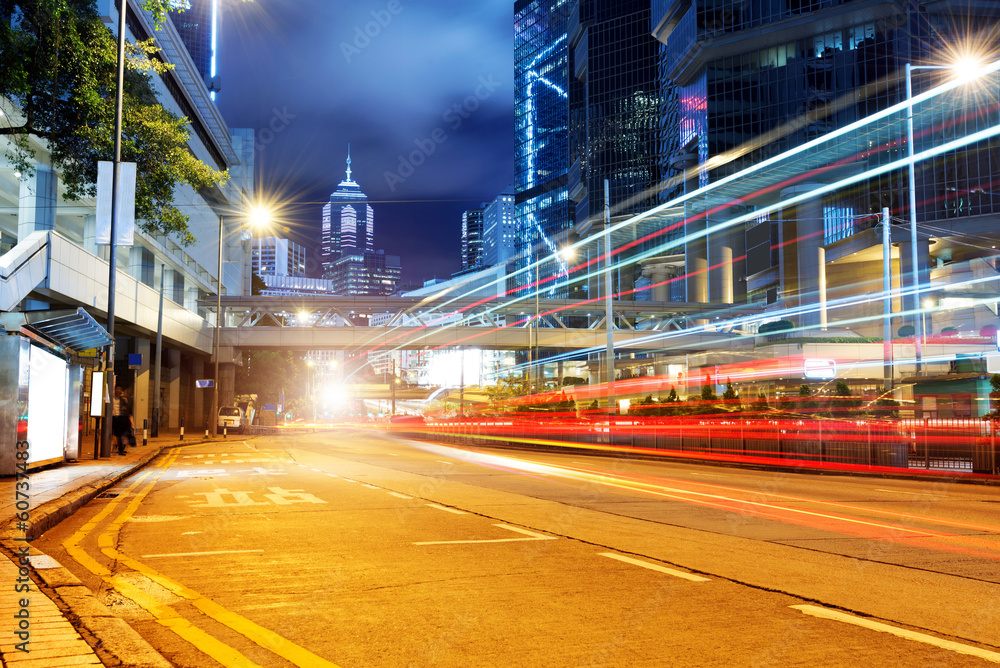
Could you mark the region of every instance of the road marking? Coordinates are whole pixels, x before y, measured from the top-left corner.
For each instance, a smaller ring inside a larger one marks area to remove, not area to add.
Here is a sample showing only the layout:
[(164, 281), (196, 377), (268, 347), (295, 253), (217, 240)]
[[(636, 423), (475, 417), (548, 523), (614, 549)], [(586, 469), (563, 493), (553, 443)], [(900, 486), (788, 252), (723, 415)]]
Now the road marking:
[(335, 478), (339, 478), (340, 476), (330, 473), (325, 473), (327, 476)]
[(466, 512), (457, 509), (451, 508), (437, 504), (432, 503), (428, 503), (427, 506), (455, 514), (467, 514)]
[(996, 663), (1000, 663), (1000, 653), (982, 649), (917, 632), (904, 629), (837, 611), (811, 605), (804, 604), (789, 606), (806, 614), (820, 618), (843, 622), (927, 644), (959, 653), (973, 656)]
[(925, 493), (920, 493), (910, 492), (898, 490), (892, 490), (888, 489), (876, 488), (875, 491), (879, 491), (893, 493), (898, 493), (914, 495), (929, 496), (936, 496), (931, 494)]
[[(205, 503), (197, 503), (187, 502), (193, 507), (216, 507), (239, 506), (268, 505), (268, 502), (255, 502), (249, 497), (254, 491), (241, 491), (231, 492), (227, 489), (221, 488), (216, 488), (212, 492), (206, 493), (194, 493), (195, 496), (205, 496)], [(223, 496), (231, 496), (234, 501), (229, 503), (223, 499)]]
[(405, 495), (400, 493), (394, 492), (388, 492), (388, 494), (398, 498), (405, 499), (409, 500), (413, 498), (413, 497)]
[(201, 556), (221, 554), (254, 553), (263, 553), (264, 549), (246, 549), (244, 550), (230, 550), (208, 551), (197, 552), (175, 553), (154, 554), (140, 555), (143, 558), (161, 558), (178, 557)]
[[(144, 497), (151, 491), (157, 480), (153, 479), (132, 501), (98, 539), (98, 546), (106, 557), (125, 565), (146, 576), (175, 594), (189, 600), (193, 606), (209, 617), (239, 633), (258, 645), (286, 659), (301, 668), (339, 668), (335, 664), (320, 657), (274, 632), (232, 612), (198, 593), (160, 574), (145, 564), (118, 551), (115, 547), (120, 528), (136, 510)], [(123, 594), (144, 607), (156, 617), (158, 622), (170, 629), (202, 651), (210, 655), (225, 666), (258, 666), (236, 651), (193, 625), (168, 605), (160, 603), (118, 576), (104, 578)], [(161, 464), (165, 471), (173, 462), (169, 458)], [(109, 577), (111, 572), (104, 569)]]
[(449, 466), (453, 466), (454, 464), (454, 462), (442, 460), (434, 460), (437, 461), (439, 463), (441, 463)]
[(599, 555), (624, 562), (684, 579), (696, 582), (708, 582), (710, 579), (648, 562), (617, 554), (609, 553), (598, 553)]
[(492, 525), (497, 527), (506, 529), (530, 536), (529, 538), (490, 539), (482, 540), (435, 541), (414, 542), (413, 545), (430, 545), (463, 544), (498, 543), (548, 540), (556, 540), (557, 537), (544, 535), (520, 528), (500, 523)]
[(362, 483), (362, 486), (371, 489), (381, 489), (380, 487), (373, 485), (365, 483)]

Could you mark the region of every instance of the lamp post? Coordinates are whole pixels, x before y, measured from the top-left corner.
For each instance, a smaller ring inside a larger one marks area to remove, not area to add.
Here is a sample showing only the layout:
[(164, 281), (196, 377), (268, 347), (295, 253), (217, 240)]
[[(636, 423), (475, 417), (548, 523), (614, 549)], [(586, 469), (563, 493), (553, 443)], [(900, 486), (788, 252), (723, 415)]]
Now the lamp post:
[[(540, 260), (534, 264), (535, 290), (535, 316), (533, 324), (534, 355), (529, 356), (533, 358), (533, 362), (537, 366), (539, 354), (538, 353), (539, 344), (538, 339), (538, 325), (540, 317), (539, 294), (541, 290), (540, 283), (539, 270)], [(574, 258), (575, 252), (571, 247), (565, 247), (556, 252), (551, 256), (558, 266), (559, 260), (568, 261)], [(542, 372), (540, 368), (534, 370), (533, 375), (535, 379), (534, 386), (534, 391), (537, 392), (543, 381)], [(529, 348), (531, 345), (529, 339)]]
[(116, 70), (117, 70), (114, 127), (114, 146), (109, 247), (109, 270), (107, 328), (110, 340), (105, 353), (105, 377), (107, 389), (105, 403), (106, 409), (102, 427), (100, 457), (111, 457), (113, 392), (115, 385), (114, 367), (115, 359), (115, 307), (117, 260), (116, 245), (119, 186), (123, 116), (123, 99), (125, 56), (125, 34), (128, 5), (127, 0), (121, 0), (119, 12)]
[[(920, 287), (916, 206), (914, 144), (912, 72), (916, 70), (950, 70), (967, 82), (981, 74), (981, 63), (974, 59), (967, 58), (950, 65), (913, 65), (907, 61), (905, 68), (905, 87), (907, 107), (907, 123), (908, 195), (911, 248), (911, 261), (913, 296), (913, 304), (920, 309)], [(922, 343), (925, 336), (923, 318), (918, 318), (915, 323), (915, 353), (916, 371), (920, 373), (922, 365)]]
[(609, 414), (614, 413), (614, 395), (615, 361), (612, 315), (612, 278), (611, 271), (612, 261), (610, 227), (610, 202), (609, 179), (604, 179), (604, 229), (606, 240), (605, 293), (605, 320), (607, 337), (606, 346), (606, 377), (607, 399)]
[[(219, 362), (221, 333), (220, 329), (223, 318), (221, 307), (221, 294), (223, 287), (223, 251), (225, 239), (224, 232), (224, 215), (219, 215), (219, 222), (218, 245), (217, 301), (216, 320), (214, 331), (213, 353), (214, 365), (212, 406), (211, 410), (212, 432), (213, 436), (218, 436), (219, 386)], [(249, 218), (251, 225), (259, 228), (265, 224), (269, 218), (269, 214), (264, 208), (255, 207), (250, 211)]]

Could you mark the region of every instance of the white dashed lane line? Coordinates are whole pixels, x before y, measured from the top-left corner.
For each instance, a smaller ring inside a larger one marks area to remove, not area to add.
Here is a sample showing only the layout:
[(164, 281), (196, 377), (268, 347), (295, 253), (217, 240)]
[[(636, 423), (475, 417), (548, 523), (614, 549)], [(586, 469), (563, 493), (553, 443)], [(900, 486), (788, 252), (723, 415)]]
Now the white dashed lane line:
[(876, 631), (887, 633), (903, 638), (927, 644), (958, 653), (972, 656), (996, 663), (1000, 663), (1000, 653), (971, 646), (904, 629), (834, 610), (827, 609), (817, 606), (805, 604), (789, 606), (813, 617), (843, 622)]
[(464, 511), (455, 509), (432, 503), (428, 503), (427, 506), (455, 514), (468, 514)]
[(388, 492), (389, 495), (402, 499), (410, 500), (410, 499), (414, 498), (400, 493), (394, 492)]
[(613, 553), (598, 553), (602, 556), (663, 573), (676, 577), (696, 582), (706, 582), (711, 581), (707, 578), (673, 569), (656, 564)]
[(362, 483), (362, 486), (371, 489), (381, 489), (380, 487), (365, 483)]

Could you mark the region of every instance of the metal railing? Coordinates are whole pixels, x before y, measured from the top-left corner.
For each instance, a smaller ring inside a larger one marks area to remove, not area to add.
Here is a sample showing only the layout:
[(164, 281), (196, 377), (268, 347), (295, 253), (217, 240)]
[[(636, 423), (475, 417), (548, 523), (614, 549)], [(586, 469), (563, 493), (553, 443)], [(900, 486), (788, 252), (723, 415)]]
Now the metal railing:
[(413, 420), (391, 425), (389, 430), (409, 436), (466, 445), (505, 445), (563, 450), (582, 446), (595, 449), (752, 464), (840, 470), (921, 470), (998, 476), (997, 424), (972, 419), (874, 420), (846, 420), (682, 417), (678, 418), (647, 418), (621, 417), (586, 419), (519, 415), (499, 417)]

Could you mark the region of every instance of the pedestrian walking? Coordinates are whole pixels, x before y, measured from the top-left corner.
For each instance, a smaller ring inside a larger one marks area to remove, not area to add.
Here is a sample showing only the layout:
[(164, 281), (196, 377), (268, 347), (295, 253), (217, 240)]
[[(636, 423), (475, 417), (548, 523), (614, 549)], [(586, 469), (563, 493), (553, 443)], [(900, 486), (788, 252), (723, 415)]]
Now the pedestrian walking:
[(128, 436), (134, 431), (134, 422), (130, 404), (121, 387), (117, 384), (114, 389), (114, 395), (112, 399), (112, 431), (116, 442), (117, 454), (125, 456), (128, 442)]

